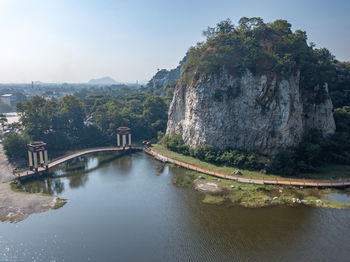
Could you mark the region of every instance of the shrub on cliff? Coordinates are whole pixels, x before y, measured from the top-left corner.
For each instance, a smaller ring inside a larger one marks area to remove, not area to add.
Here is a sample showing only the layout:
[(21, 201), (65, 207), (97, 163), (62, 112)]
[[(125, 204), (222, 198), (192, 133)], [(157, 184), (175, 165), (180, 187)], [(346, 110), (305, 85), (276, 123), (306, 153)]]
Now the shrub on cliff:
[(335, 134), (327, 138), (323, 138), (322, 134), (316, 130), (311, 131), (298, 146), (285, 149), (275, 156), (271, 164), (269, 172), (289, 176), (296, 176), (302, 173), (315, 171), (317, 167), (322, 165), (325, 163), (346, 164), (350, 164), (350, 107), (346, 106), (335, 110), (334, 115), (337, 127)]
[(312, 90), (318, 84), (322, 85), (329, 80), (334, 73), (334, 56), (325, 48), (319, 49), (315, 49), (314, 44), (308, 45), (306, 32), (300, 30), (292, 31), (291, 24), (284, 20), (277, 20), (271, 23), (264, 23), (262, 19), (257, 17), (249, 18), (244, 17), (239, 20), (238, 26), (234, 26), (229, 19), (218, 23), (216, 27), (210, 27), (202, 33), (208, 38), (205, 42), (199, 43), (195, 47), (191, 47), (187, 54), (188, 59), (184, 64), (180, 82), (184, 84), (189, 84), (194, 80), (198, 79), (201, 75), (210, 74), (218, 74), (224, 70), (234, 75), (240, 75), (247, 69), (254, 73), (276, 74), (277, 76), (290, 75), (290, 73), (300, 71), (300, 81), (302, 89), (307, 90)]

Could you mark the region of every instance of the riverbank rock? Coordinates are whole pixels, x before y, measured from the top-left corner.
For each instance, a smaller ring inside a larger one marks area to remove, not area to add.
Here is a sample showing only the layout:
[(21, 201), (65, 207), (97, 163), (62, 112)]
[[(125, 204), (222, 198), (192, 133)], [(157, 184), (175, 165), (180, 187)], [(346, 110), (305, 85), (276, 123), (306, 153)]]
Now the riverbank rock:
[(218, 192), (222, 191), (222, 187), (221, 189), (216, 183), (210, 182), (197, 182), (195, 185), (195, 189), (202, 191), (213, 192)]
[(242, 173), (238, 170), (236, 170), (236, 172), (235, 170), (233, 174), (236, 175), (242, 175)]
[(301, 204), (302, 202), (300, 199), (296, 198), (292, 198), (292, 202), (294, 203)]

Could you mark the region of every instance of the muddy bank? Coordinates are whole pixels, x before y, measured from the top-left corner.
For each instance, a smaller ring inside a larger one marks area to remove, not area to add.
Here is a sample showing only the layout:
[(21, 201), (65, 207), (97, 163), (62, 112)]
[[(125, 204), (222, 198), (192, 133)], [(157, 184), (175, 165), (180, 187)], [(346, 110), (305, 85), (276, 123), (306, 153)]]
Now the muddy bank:
[(22, 220), (26, 218), (31, 214), (44, 212), (56, 207), (56, 206), (60, 205), (61, 200), (57, 197), (52, 197), (46, 196), (39, 194), (34, 194), (14, 192), (11, 188), (10, 183), (0, 183), (0, 220), (3, 221), (17, 222)]
[(24, 219), (30, 215), (36, 213), (40, 213), (56, 207), (62, 204), (62, 200), (57, 197), (51, 196), (46, 196), (39, 194), (29, 194), (17, 192), (12, 191), (10, 183), (14, 178), (12, 171), (12, 167), (9, 163), (3, 149), (3, 145), (0, 145), (0, 221), (7, 221), (16, 222)]

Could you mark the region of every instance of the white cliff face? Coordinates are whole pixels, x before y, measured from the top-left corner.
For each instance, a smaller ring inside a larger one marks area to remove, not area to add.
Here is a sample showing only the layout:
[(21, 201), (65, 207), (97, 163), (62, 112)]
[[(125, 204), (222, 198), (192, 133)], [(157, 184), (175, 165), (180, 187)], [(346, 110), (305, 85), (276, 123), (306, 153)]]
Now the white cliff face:
[[(237, 77), (224, 73), (219, 76), (205, 76), (194, 82), (189, 86), (177, 85), (170, 108), (167, 129), (167, 134), (174, 132), (181, 134), (185, 143), (192, 147), (205, 144), (220, 148), (227, 147), (257, 152), (268, 155), (273, 155), (284, 148), (298, 144), (309, 130), (315, 128), (321, 130), (324, 135), (331, 134), (336, 130), (332, 112), (332, 103), (328, 96), (327, 86), (322, 87), (326, 93), (326, 98), (323, 103), (313, 104), (301, 96), (299, 85), (299, 74), (293, 75), (286, 79), (268, 79), (267, 75), (255, 76), (247, 70), (243, 76)], [(319, 92), (318, 86), (313, 92)]]

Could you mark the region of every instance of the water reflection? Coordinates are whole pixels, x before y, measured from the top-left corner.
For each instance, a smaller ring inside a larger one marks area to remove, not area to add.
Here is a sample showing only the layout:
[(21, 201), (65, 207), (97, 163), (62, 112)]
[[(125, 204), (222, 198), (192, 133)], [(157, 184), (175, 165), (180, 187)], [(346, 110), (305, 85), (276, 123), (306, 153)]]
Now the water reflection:
[[(179, 188), (182, 192), (176, 196), (181, 199), (178, 201), (182, 204), (183, 212), (178, 213), (176, 219), (178, 226), (185, 221), (189, 222), (186, 226), (186, 231), (190, 232), (192, 240), (197, 249), (205, 249), (196, 257), (206, 260), (211, 256), (213, 261), (219, 261), (231, 256), (234, 257), (238, 254), (245, 254), (244, 261), (251, 260), (247, 258), (256, 258), (263, 255), (267, 257), (271, 255), (272, 260), (274, 256), (274, 252), (288, 254), (300, 245), (300, 236), (308, 233), (314, 222), (316, 209), (310, 208), (271, 207), (258, 209), (238, 207), (234, 207), (206, 204), (201, 202), (203, 195), (190, 189)], [(183, 174), (184, 169), (176, 167), (170, 167), (170, 172), (179, 176)], [(171, 255), (181, 258), (176, 252)]]
[(115, 153), (100, 153), (93, 155), (89, 155), (78, 157), (63, 163), (51, 169), (47, 177), (35, 180), (24, 182), (22, 187), (25, 192), (36, 193), (44, 193), (56, 195), (60, 194), (64, 191), (65, 183), (62, 182), (61, 178), (66, 178), (70, 188), (76, 188), (83, 187), (87, 183), (89, 178), (88, 174), (95, 169), (100, 168), (109, 163), (115, 161), (114, 165), (126, 172), (131, 169), (131, 157), (125, 156), (123, 160), (119, 158), (124, 155), (117, 152)]
[(48, 179), (34, 181), (27, 183), (23, 184), (23, 189), (27, 192), (34, 193), (38, 193), (51, 194), (55, 195), (63, 193), (64, 189), (64, 183), (58, 178), (53, 179), (51, 178), (46, 178)]
[[(333, 261), (335, 256), (339, 262), (349, 258), (350, 242), (350, 210), (338, 210), (304, 207), (275, 207), (255, 209), (209, 205), (201, 202), (203, 195), (189, 188), (174, 187), (170, 182), (175, 175), (182, 175), (187, 171), (181, 168), (166, 166), (141, 153), (121, 157), (106, 155), (94, 155), (59, 167), (50, 178), (29, 182), (24, 185), (28, 192), (50, 192), (69, 199), (68, 204), (60, 210), (31, 217), (20, 224), (21, 229), (0, 227), (1, 236), (5, 236), (3, 242), (0, 237), (0, 254), (4, 247), (8, 247), (12, 250), (26, 250), (27, 256), (33, 256), (35, 260), (39, 260), (37, 254), (43, 247), (47, 252), (41, 261), (78, 261), (91, 259), (93, 261), (262, 261)], [(84, 167), (68, 173), (66, 169)], [(16, 237), (16, 241), (10, 242)]]

